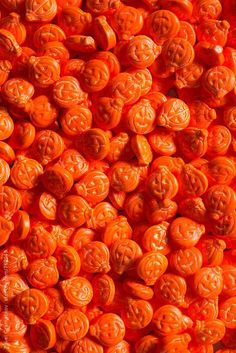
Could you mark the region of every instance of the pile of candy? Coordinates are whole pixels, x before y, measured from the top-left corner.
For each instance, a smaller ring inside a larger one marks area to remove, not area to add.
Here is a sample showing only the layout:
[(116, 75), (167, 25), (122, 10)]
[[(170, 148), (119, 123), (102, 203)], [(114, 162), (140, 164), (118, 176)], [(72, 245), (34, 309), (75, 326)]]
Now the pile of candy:
[(236, 216), (236, 0), (50, 0), (0, 0), (0, 7), (0, 234), (0, 353), (213, 353), (236, 353)]

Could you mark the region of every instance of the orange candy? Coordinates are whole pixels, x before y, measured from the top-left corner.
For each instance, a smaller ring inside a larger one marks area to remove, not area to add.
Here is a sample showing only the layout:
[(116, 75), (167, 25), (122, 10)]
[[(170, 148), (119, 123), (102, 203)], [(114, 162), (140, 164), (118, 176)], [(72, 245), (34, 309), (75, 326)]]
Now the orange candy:
[(30, 230), (30, 218), (28, 213), (20, 210), (16, 212), (12, 218), (12, 220), (14, 224), (14, 229), (11, 233), (11, 241), (15, 242), (23, 240), (26, 238)]
[(84, 173), (88, 171), (88, 163), (85, 159), (77, 150), (73, 149), (68, 149), (62, 153), (58, 162), (58, 163), (70, 173), (75, 181), (77, 181)]
[(178, 37), (183, 38), (189, 41), (191, 45), (194, 45), (196, 41), (196, 36), (194, 28), (189, 22), (185, 21), (180, 21), (180, 29), (177, 35)]
[(78, 195), (82, 196), (86, 201), (92, 204), (96, 204), (102, 201), (108, 196), (109, 188), (109, 180), (107, 176), (103, 173), (99, 171), (93, 170), (95, 171), (89, 171), (81, 178), (79, 182), (75, 184), (75, 189)]
[(222, 65), (225, 61), (225, 58), (226, 50), (224, 51), (222, 46), (218, 45), (211, 44), (207, 42), (200, 42), (195, 46), (196, 54), (196, 59), (197, 59), (204, 64), (208, 66)]
[(85, 278), (77, 276), (78, 277), (73, 277), (69, 279), (64, 280), (60, 282), (60, 287), (62, 291), (64, 297), (68, 303), (74, 306), (78, 307), (82, 307), (88, 304), (89, 304), (92, 299), (93, 295), (93, 291), (92, 286), (89, 281)]
[(175, 134), (175, 132), (171, 132), (164, 128), (156, 128), (149, 136), (149, 141), (150, 145), (155, 152), (159, 154), (170, 156), (176, 153)]
[(180, 27), (180, 24), (178, 18), (173, 12), (166, 10), (161, 10), (152, 13), (150, 17), (149, 15), (148, 22), (149, 32), (152, 37), (157, 44), (163, 45), (166, 40), (167, 42), (167, 40), (175, 37), (179, 31)]
[(176, 79), (175, 83), (176, 87), (180, 89), (186, 87), (188, 88), (193, 87), (199, 85), (200, 81), (200, 79), (204, 71), (204, 66), (196, 62), (194, 62), (177, 71), (175, 75)]
[(141, 329), (147, 326), (151, 322), (153, 315), (153, 311), (152, 307), (149, 302), (145, 301), (146, 300), (134, 299), (128, 299), (128, 302), (127, 307), (122, 310), (121, 314), (122, 318), (124, 321), (126, 326), (131, 329)]
[(71, 76), (63, 76), (53, 84), (53, 98), (55, 102), (59, 107), (64, 108), (69, 108), (73, 103), (73, 105), (82, 103), (85, 97), (85, 94), (80, 87), (79, 83), (77, 79)]
[[(83, 11), (72, 4), (72, 6), (63, 6), (63, 8), (59, 16), (58, 17), (58, 24), (65, 33), (67, 35), (80, 34), (84, 32), (90, 24), (92, 20), (92, 18), (91, 14)], [(73, 27), (69, 24), (74, 23)]]
[(162, 301), (166, 303), (179, 306), (183, 306), (185, 301), (185, 296), (187, 291), (187, 287), (186, 280), (180, 276), (175, 275), (171, 273), (164, 273), (158, 280), (155, 285), (154, 290), (156, 296), (161, 298)]
[(30, 334), (31, 341), (34, 342), (33, 344), (35, 348), (40, 349), (49, 349), (53, 347), (55, 345), (56, 341), (56, 333), (54, 325), (50, 321), (41, 319), (36, 324), (31, 327)]
[(141, 135), (137, 135), (132, 138), (131, 143), (132, 148), (138, 160), (139, 165), (148, 165), (152, 161), (153, 155), (152, 150), (151, 152), (151, 147), (145, 136)]
[(170, 265), (173, 271), (177, 272), (177, 273), (183, 277), (189, 276), (195, 274), (201, 268), (203, 260), (202, 259), (202, 255), (199, 249), (198, 249), (194, 247), (190, 247), (192, 248), (184, 249), (180, 249), (172, 252), (170, 256)]
[(74, 136), (78, 135), (91, 128), (92, 119), (92, 115), (89, 109), (85, 107), (78, 105), (76, 105), (72, 107), (65, 110), (63, 114), (61, 116), (60, 121), (62, 128), (62, 129), (67, 135)]
[(78, 309), (68, 309), (63, 312), (57, 319), (55, 329), (56, 327), (56, 332), (61, 338), (65, 340), (74, 341), (78, 340), (82, 338), (87, 334), (89, 327), (89, 322), (86, 316)]
[(164, 43), (162, 52), (163, 58), (165, 62), (168, 69), (172, 72), (185, 67), (193, 62), (195, 56), (193, 47), (188, 40), (187, 40), (183, 38), (173, 38), (175, 39), (170, 39)]
[(112, 270), (120, 275), (125, 272), (133, 268), (135, 264), (136, 261), (142, 256), (142, 252), (140, 247), (139, 247), (137, 243), (130, 239), (118, 239), (111, 245), (110, 250), (110, 261)]
[(183, 217), (179, 217), (172, 222), (170, 226), (170, 230), (169, 232), (171, 240), (172, 240), (177, 247), (184, 248), (191, 248), (191, 247), (196, 245), (198, 242), (200, 238), (205, 232), (205, 226), (201, 224), (199, 224), (195, 222), (190, 219)]
[(109, 257), (110, 257), (108, 248), (105, 244), (99, 241), (93, 241), (83, 246), (80, 252), (80, 256), (81, 260), (82, 270), (88, 273), (92, 273), (109, 272), (110, 268), (109, 261)]
[(164, 336), (168, 336), (170, 334), (177, 334), (189, 327), (191, 327), (192, 323), (191, 319), (186, 316), (182, 315), (181, 311), (176, 307), (171, 305), (165, 305), (161, 307), (154, 313), (153, 318), (154, 330), (159, 334)]
[(92, 57), (95, 59), (101, 60), (105, 62), (107, 64), (110, 74), (110, 78), (112, 78), (118, 74), (119, 74), (120, 70), (120, 64), (115, 54), (110, 51), (99, 51), (95, 53), (94, 53)]
[(10, 169), (8, 164), (5, 160), (1, 158), (0, 161), (1, 170), (0, 179), (0, 184), (3, 185), (6, 183), (10, 176)]
[(104, 50), (106, 51), (111, 49), (115, 47), (116, 45), (116, 37), (115, 33), (112, 28), (107, 21), (106, 17), (104, 16), (99, 16), (95, 18), (94, 28), (95, 36), (99, 47)]
[(117, 211), (110, 203), (106, 202), (102, 202), (95, 205), (95, 206), (92, 210), (91, 214), (91, 218), (87, 220), (87, 226), (91, 227), (91, 228), (99, 231), (103, 230), (110, 221), (114, 220), (117, 216)]
[[(128, 72), (132, 74), (137, 83), (141, 85), (141, 96), (144, 96), (148, 94), (151, 89), (153, 80), (152, 81), (152, 76), (148, 68), (145, 69), (129, 69)], [(146, 98), (150, 100), (149, 96), (148, 98), (147, 96)]]
[(190, 119), (190, 114), (188, 106), (181, 100), (175, 98), (171, 98), (165, 102), (164, 103), (161, 108), (159, 115), (157, 117), (157, 122), (159, 125), (167, 128), (174, 131), (179, 131), (186, 128), (188, 126)]
[(31, 325), (34, 325), (38, 319), (42, 317), (47, 311), (48, 307), (48, 300), (45, 294), (41, 291), (37, 289), (31, 288), (33, 289), (27, 289), (16, 296), (15, 301), (15, 306), (16, 310), (20, 316), (24, 319), (25, 322)]
[(195, 274), (194, 279), (194, 289), (198, 295), (204, 298), (213, 298), (218, 296), (221, 292), (223, 288), (223, 285), (222, 270), (220, 267), (216, 266), (211, 268), (203, 267)]
[(147, 251), (157, 250), (164, 254), (165, 255), (169, 253), (170, 251), (170, 247), (168, 243), (168, 233), (169, 223), (164, 221), (156, 225), (149, 227), (148, 227), (143, 236), (142, 240), (142, 244), (143, 248)]
[(113, 280), (109, 275), (105, 274), (98, 274), (93, 278), (92, 283), (94, 296), (93, 301), (96, 304), (100, 306), (108, 305), (112, 303), (114, 299), (115, 295), (115, 285)]
[(147, 349), (151, 352), (155, 352), (155, 348), (156, 350), (158, 347), (159, 341), (157, 337), (153, 335), (147, 335), (139, 339), (135, 344), (135, 349), (137, 353), (141, 353)]
[[(62, 42), (58, 41), (54, 41), (50, 42), (47, 42), (42, 45), (38, 50), (38, 54), (41, 56), (48, 56), (53, 58), (61, 62), (66, 58), (67, 59), (69, 59), (70, 55), (69, 52)], [(62, 85), (59, 85), (59, 89), (60, 87)]]
[(144, 280), (144, 282), (148, 285), (153, 285), (156, 281), (166, 270), (168, 265), (168, 261), (166, 257), (162, 254), (156, 251), (149, 251), (151, 252), (146, 252), (139, 260), (137, 266), (137, 273), (140, 278)]
[(80, 35), (73, 35), (66, 38), (66, 47), (70, 49), (78, 52), (87, 53), (94, 52), (96, 49), (96, 43), (93, 37)]
[(236, 347), (236, 123), (236, 0), (1, 0), (0, 9), (0, 303), (0, 353), (214, 353), (235, 353)]
[[(196, 321), (196, 326), (194, 332), (196, 337), (196, 341), (199, 343), (208, 344), (214, 344), (220, 341), (223, 337), (225, 333), (225, 328), (224, 324), (221, 320), (217, 319), (214, 320)], [(212, 329), (214, 332), (214, 334), (212, 334)]]
[(13, 121), (7, 111), (4, 107), (1, 107), (0, 110), (1, 121), (0, 124), (0, 140), (2, 141), (8, 138), (12, 135), (14, 127), (14, 125)]
[(43, 169), (40, 163), (33, 159), (26, 158), (23, 156), (19, 155), (16, 159), (11, 169), (11, 180), (15, 186), (19, 189), (30, 189), (34, 187), (39, 183), (39, 179), (40, 177), (43, 173)]
[[(55, 132), (51, 130), (43, 130), (39, 132), (38, 132), (35, 138), (32, 148), (33, 148), (33, 152), (36, 158), (42, 165), (46, 165), (47, 164), (61, 155), (64, 149), (64, 142), (61, 136)], [(47, 147), (45, 146), (45, 142), (47, 143)]]
[(188, 349), (187, 348), (191, 340), (191, 336), (187, 333), (183, 333), (185, 334), (173, 335), (171, 335), (163, 338), (162, 341), (162, 347), (163, 353), (169, 353), (173, 351), (180, 352), (184, 352), (188, 353)]
[(214, 125), (209, 131), (208, 140), (207, 138), (208, 146), (207, 152), (211, 155), (224, 155), (227, 151), (230, 145), (231, 141), (231, 134), (228, 128), (222, 125)]
[(20, 193), (15, 189), (9, 186), (0, 186), (0, 193), (1, 197), (0, 202), (0, 215), (6, 218), (7, 219), (11, 219), (11, 218), (20, 208), (22, 203), (22, 199)]
[(193, 8), (193, 4), (192, 6), (191, 1), (187, 0), (181, 1), (183, 0), (169, 0), (165, 1), (161, 0), (161, 4), (164, 8), (169, 10), (170, 11), (171, 11), (177, 15), (179, 19), (184, 20), (186, 20), (190, 18), (192, 14)]
[[(51, 85), (57, 81), (60, 77), (60, 66), (57, 61), (53, 58), (48, 56), (36, 57), (31, 56), (29, 60), (29, 74), (31, 79), (34, 83), (36, 86), (43, 87), (47, 87)], [(47, 71), (45, 70), (45, 66), (47, 67)]]
[(190, 125), (191, 127), (202, 128), (208, 128), (211, 123), (216, 119), (217, 115), (215, 110), (211, 108), (205, 103), (201, 101), (194, 101), (189, 104), (190, 113)]
[(58, 41), (62, 41), (66, 38), (65, 34), (62, 29), (58, 26), (54, 24), (45, 24), (41, 26), (35, 31), (33, 39), (34, 41), (34, 45), (38, 48), (44, 44), (49, 42)]
[(21, 318), (10, 311), (4, 311), (0, 313), (0, 334), (1, 340), (6, 341), (17, 341), (17, 340), (22, 338), (26, 332), (27, 327)]
[(126, 217), (122, 216), (118, 216), (116, 219), (112, 220), (107, 224), (102, 233), (102, 241), (109, 247), (117, 240), (126, 239), (130, 239), (132, 236), (132, 229), (129, 223), (128, 222)]
[(134, 67), (139, 69), (143, 69), (152, 65), (152, 64), (160, 53), (160, 47), (155, 44), (151, 39), (145, 36), (141, 35), (139, 35), (130, 40), (129, 44), (127, 47), (127, 58), (130, 65)]
[(0, 60), (0, 85), (4, 84), (7, 80), (9, 76), (9, 74), (12, 68), (12, 66), (10, 62), (11, 61), (5, 60)]
[(94, 239), (95, 233), (94, 231), (88, 228), (80, 227), (77, 231), (73, 232), (72, 236), (70, 238), (70, 245), (72, 245), (77, 251), (81, 249), (82, 247), (83, 246), (88, 243)]
[(134, 155), (134, 153), (132, 149), (130, 136), (125, 132), (121, 132), (111, 138), (110, 143), (110, 149), (107, 158), (109, 162), (116, 162), (120, 159), (128, 161), (131, 160)]
[(167, 167), (163, 166), (160, 166), (155, 169), (155, 171), (150, 174), (147, 179), (146, 184), (147, 193), (158, 200), (161, 201), (165, 199), (171, 199), (175, 197), (178, 191), (178, 182), (175, 176), (171, 173)]
[(73, 343), (71, 347), (71, 353), (76, 353), (78, 349), (84, 351), (88, 349), (95, 352), (96, 353), (102, 353), (103, 351), (103, 347), (99, 344), (87, 337), (85, 337)]
[(141, 89), (140, 85), (136, 81), (134, 76), (127, 72), (121, 72), (116, 75), (111, 81), (110, 86), (109, 84), (109, 89), (113, 98), (119, 98), (123, 99), (125, 105), (136, 103), (139, 99), (141, 95)]
[(25, 80), (20, 78), (13, 78), (8, 80), (3, 84), (2, 91), (3, 96), (6, 101), (7, 102), (12, 104), (20, 108), (24, 107), (31, 97), (33, 96), (34, 92), (34, 88), (32, 84)]
[(57, 262), (55, 258), (51, 256), (46, 259), (40, 259), (32, 261), (28, 267), (26, 276), (28, 281), (30, 284), (32, 286), (39, 289), (43, 289), (56, 285), (59, 279), (59, 274), (57, 268)]
[(78, 254), (74, 248), (68, 245), (60, 245), (62, 246), (58, 246), (54, 254), (57, 261), (57, 267), (60, 275), (64, 278), (70, 278), (75, 276), (79, 273), (81, 266), (80, 258)]
[(123, 105), (124, 105), (122, 99), (118, 98), (117, 98), (102, 97), (98, 99), (98, 107), (96, 107), (94, 114), (94, 119), (98, 127), (99, 127), (106, 130), (109, 129), (115, 128), (120, 122), (121, 118)]
[(50, 21), (55, 17), (57, 10), (57, 5), (56, 0), (51, 0), (44, 4), (42, 0), (38, 1), (34, 0), (27, 0), (25, 5), (26, 7), (26, 19), (31, 22), (37, 21), (41, 21), (46, 22)]
[(26, 283), (19, 274), (10, 274), (2, 277), (0, 281), (0, 299), (1, 303), (6, 303), (11, 301), (19, 294), (25, 290), (28, 289), (28, 285)]
[(11, 58), (15, 55), (16, 57), (20, 57), (22, 53), (22, 49), (17, 42), (13, 34), (9, 31), (5, 29), (0, 29), (0, 36), (1, 50), (0, 52), (4, 59), (7, 58)]
[(82, 71), (81, 76), (81, 80), (82, 86), (86, 92), (91, 92), (89, 93), (98, 92), (105, 88), (108, 83), (110, 75), (109, 70), (107, 65), (104, 61), (96, 59), (92, 59), (86, 63)]
[(46, 295), (49, 301), (49, 304), (48, 309), (43, 318), (47, 320), (54, 320), (58, 318), (62, 313), (64, 311), (64, 307), (63, 300), (61, 293), (57, 289), (53, 288), (47, 288), (43, 291)]
[(20, 10), (22, 8), (23, 2), (22, 0), (18, 0), (15, 2), (14, 2), (11, 0), (3, 0), (2, 4), (4, 8), (9, 10), (10, 11)]
[(224, 112), (224, 122), (227, 128), (228, 127), (231, 131), (235, 131), (235, 112), (234, 107), (228, 107)]
[[(211, 218), (217, 220), (223, 216), (226, 215), (230, 214), (235, 208), (236, 202), (236, 198), (235, 191), (230, 187), (226, 185), (215, 185), (208, 189), (206, 193), (204, 201), (208, 213)], [(219, 194), (219, 197), (215, 196)]]
[(147, 134), (153, 130), (156, 116), (155, 111), (151, 104), (149, 100), (144, 98), (139, 101), (139, 102), (135, 104), (128, 110), (127, 117), (127, 123), (129, 130), (130, 130), (135, 133), (140, 134), (142, 135)]
[[(204, 73), (202, 83), (204, 89), (211, 95), (212, 95), (216, 98), (222, 98), (233, 89), (235, 82), (235, 76), (232, 70), (231, 70), (225, 66), (215, 66)], [(215, 80), (217, 77), (221, 77), (221, 80), (217, 80), (215, 84)]]
[(86, 214), (89, 210), (89, 206), (85, 200), (81, 197), (76, 195), (69, 195), (64, 198), (60, 203), (58, 209), (58, 214), (61, 220), (65, 225), (74, 227), (78, 227), (84, 224), (86, 219)]
[(191, 164), (185, 164), (185, 165), (182, 169), (182, 171), (179, 178), (180, 190), (181, 188), (182, 194), (186, 197), (198, 197), (203, 195), (206, 191), (208, 187), (208, 181), (206, 175), (202, 172), (200, 171)]
[[(140, 32), (143, 26), (143, 18), (141, 12), (137, 9), (133, 7), (129, 6), (121, 6), (117, 9), (116, 9), (112, 15), (111, 20), (111, 25), (112, 27), (116, 32), (120, 39), (128, 40), (131, 37), (136, 34)], [(127, 17), (130, 20), (126, 21)]]
[[(111, 187), (118, 191), (130, 192), (134, 190), (135, 190), (138, 185), (139, 181), (139, 175), (135, 168), (133, 168), (131, 164), (124, 162), (118, 162), (113, 165), (113, 167), (110, 171), (109, 175), (110, 179), (110, 183)], [(127, 179), (127, 175), (129, 176)]]
[(227, 37), (228, 31), (230, 27), (229, 23), (226, 21), (220, 21), (211, 19), (207, 19), (203, 21), (202, 21), (200, 25), (198, 26), (196, 31), (198, 40), (208, 42), (212, 44), (220, 45), (224, 47), (227, 41)]
[(71, 174), (64, 168), (58, 165), (54, 165), (56, 166), (50, 167), (44, 172), (42, 179), (43, 184), (45, 188), (45, 189), (54, 194), (59, 198), (61, 198), (68, 192), (69, 192), (73, 185), (73, 178)]
[(224, 265), (222, 266), (223, 272), (223, 288), (222, 293), (228, 297), (228, 296), (231, 297), (235, 295), (236, 291), (235, 283), (236, 285), (235, 279), (235, 275), (236, 275), (235, 271), (235, 267), (232, 265)]
[[(20, 123), (16, 123), (12, 134), (9, 140), (10, 143), (12, 147), (16, 149), (23, 150), (28, 148), (33, 144), (35, 137), (35, 128), (30, 122), (26, 121), (21, 121)], [(11, 163), (15, 158), (15, 156), (13, 159), (13, 154), (14, 152), (9, 145), (5, 145), (5, 146), (0, 144), (0, 151), (5, 149), (5, 153), (6, 157), (3, 159), (7, 158), (10, 159)], [(3, 154), (3, 150), (1, 153)]]
[(223, 253), (226, 247), (226, 243), (223, 240), (215, 238), (216, 239), (204, 239), (200, 241), (198, 247), (200, 248), (203, 255), (203, 265), (217, 266), (222, 264), (224, 254)]
[(96, 337), (101, 344), (108, 347), (117, 344), (123, 340), (125, 333), (125, 325), (123, 321), (118, 315), (112, 313), (108, 313), (102, 315), (96, 319), (92, 323), (90, 326), (89, 332), (92, 337)]
[(107, 155), (109, 152), (110, 147), (110, 143), (108, 134), (104, 131), (99, 128), (91, 128), (86, 131), (81, 137), (81, 141), (79, 140), (81, 143), (82, 150), (85, 156), (90, 160), (94, 160), (98, 161), (104, 159)]
[(188, 315), (192, 318), (190, 319), (197, 320), (216, 319), (218, 316), (219, 311), (218, 308), (218, 297), (214, 297), (216, 298), (209, 298), (211, 299), (205, 298), (200, 298), (194, 301), (189, 305), (188, 310)]
[(123, 286), (125, 290), (128, 294), (133, 296), (144, 300), (151, 300), (154, 294), (153, 290), (148, 286), (140, 282), (132, 280), (127, 279), (126, 281), (125, 279)]
[(203, 19), (208, 19), (206, 18), (213, 19), (217, 19), (220, 15), (222, 10), (222, 6), (219, 0), (198, 0), (194, 3), (193, 10), (193, 18), (198, 22)]
[(39, 258), (37, 259), (43, 258), (47, 258), (47, 257), (52, 255), (54, 252), (56, 248), (56, 241), (46, 229), (41, 225), (36, 225), (38, 226), (33, 227), (30, 233), (25, 242), (25, 248), (27, 255), (28, 256), (32, 259)]
[(5, 217), (0, 217), (0, 221), (1, 239), (0, 244), (1, 246), (5, 244), (8, 240), (10, 235), (14, 228), (14, 225), (12, 221), (9, 221), (4, 218)]
[(179, 146), (180, 150), (185, 158), (189, 160), (190, 160), (203, 157), (207, 151), (208, 147), (209, 147), (208, 142), (208, 138), (209, 134), (207, 130), (206, 129), (190, 128), (190, 127), (186, 129), (184, 133), (180, 132), (178, 136)]
[(48, 97), (41, 95), (43, 96), (39, 96), (34, 99), (29, 101), (25, 107), (25, 110), (28, 114), (33, 125), (40, 128), (44, 128), (48, 127), (54, 123), (58, 115), (58, 111), (54, 104), (50, 101)]

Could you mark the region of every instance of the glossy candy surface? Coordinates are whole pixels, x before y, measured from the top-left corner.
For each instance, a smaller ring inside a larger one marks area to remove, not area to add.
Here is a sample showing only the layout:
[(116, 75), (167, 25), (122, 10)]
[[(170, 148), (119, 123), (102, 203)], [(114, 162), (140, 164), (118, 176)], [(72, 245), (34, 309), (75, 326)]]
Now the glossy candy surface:
[(236, 0), (0, 0), (0, 353), (236, 353), (236, 67)]

